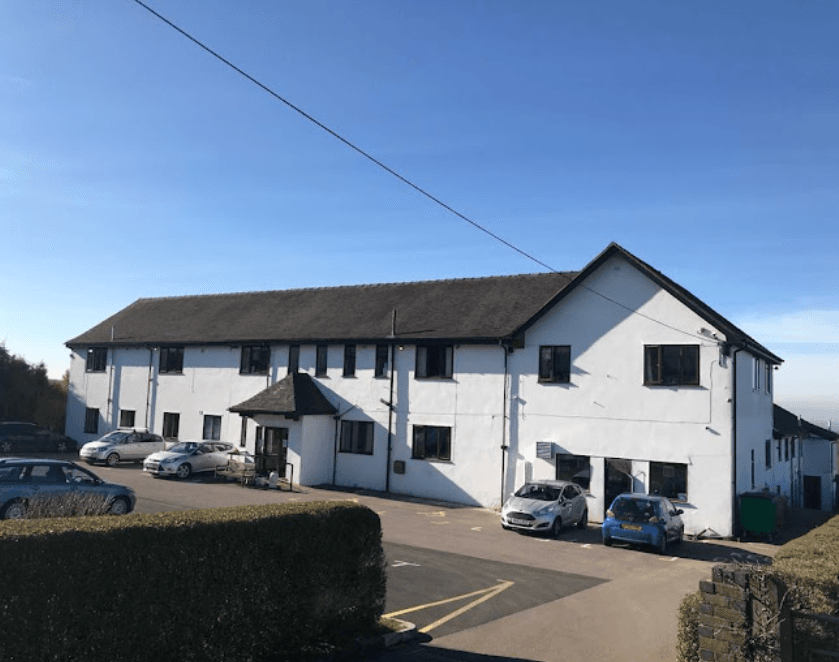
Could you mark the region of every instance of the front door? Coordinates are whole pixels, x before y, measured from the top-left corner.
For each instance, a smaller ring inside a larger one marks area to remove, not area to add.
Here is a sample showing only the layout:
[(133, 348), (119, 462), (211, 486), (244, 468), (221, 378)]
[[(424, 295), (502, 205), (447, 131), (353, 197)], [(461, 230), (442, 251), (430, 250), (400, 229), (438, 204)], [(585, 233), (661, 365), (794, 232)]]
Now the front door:
[(605, 462), (604, 483), (604, 515), (615, 498), (622, 493), (632, 492), (633, 480), (631, 474), (631, 461), (622, 459), (613, 459), (607, 458)]
[(255, 469), (257, 474), (269, 474), (275, 470), (281, 478), (285, 476), (287, 448), (288, 440), (288, 428), (274, 427), (261, 427), (257, 427), (256, 436)]
[(821, 509), (821, 477), (817, 476), (805, 476), (803, 478), (803, 504), (804, 508), (813, 509)]

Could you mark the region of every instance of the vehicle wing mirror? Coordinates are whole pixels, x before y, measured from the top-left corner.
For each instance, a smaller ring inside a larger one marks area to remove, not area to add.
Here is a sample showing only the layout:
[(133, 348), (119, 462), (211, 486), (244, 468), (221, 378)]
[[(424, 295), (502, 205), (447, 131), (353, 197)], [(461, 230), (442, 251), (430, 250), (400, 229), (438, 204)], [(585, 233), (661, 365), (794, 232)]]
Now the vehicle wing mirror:
[(685, 512), (681, 509), (676, 509), (673, 514), (676, 515), (680, 515), (684, 513)]

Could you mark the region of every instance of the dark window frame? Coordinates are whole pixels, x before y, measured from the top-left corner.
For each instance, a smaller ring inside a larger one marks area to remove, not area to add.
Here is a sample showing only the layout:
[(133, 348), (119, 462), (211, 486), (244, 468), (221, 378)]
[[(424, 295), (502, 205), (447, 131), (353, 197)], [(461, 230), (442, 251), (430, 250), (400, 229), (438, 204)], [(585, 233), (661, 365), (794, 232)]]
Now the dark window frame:
[(343, 420), (341, 426), (339, 452), (353, 454), (370, 455), (374, 455), (374, 425), (372, 421)]
[(160, 374), (183, 374), (184, 346), (163, 346), (160, 348), (159, 371)]
[(86, 408), (85, 416), (84, 433), (97, 434), (99, 429), (100, 412), (98, 408)]
[(769, 470), (772, 466), (772, 455), (771, 440), (765, 440), (765, 468)]
[[(221, 439), (222, 416), (220, 415), (205, 414), (203, 419), (202, 440), (209, 441), (220, 441)], [(208, 422), (209, 424), (209, 432), (210, 436), (208, 436)]]
[(570, 345), (545, 345), (539, 347), (538, 381), (542, 383), (570, 383), (571, 353)]
[[(586, 493), (590, 492), (591, 460), (590, 456), (575, 455), (562, 453), (556, 454), (556, 479), (576, 483), (581, 486)], [(588, 477), (579, 476), (586, 468), (589, 474)]]
[(295, 373), (299, 372), (299, 366), (300, 344), (289, 344), (288, 367), (288, 374)]
[(453, 375), (453, 364), (454, 346), (449, 344), (425, 344), (416, 346), (415, 379), (451, 379)]
[(689, 495), (688, 470), (688, 465), (684, 463), (668, 462), (658, 462), (650, 461), (649, 466), (649, 493), (658, 494), (667, 498), (672, 501), (682, 501), (679, 495), (684, 493), (686, 501)]
[(390, 349), (389, 345), (383, 344), (377, 344), (375, 348), (375, 365), (374, 376), (379, 378), (388, 376), (389, 364), (389, 353)]
[[(447, 426), (413, 425), (412, 459), (418, 459), (451, 462), (451, 427)], [(433, 453), (428, 453), (429, 449), (433, 449)]]
[[(644, 345), (644, 385), (651, 386), (700, 386), (700, 345)], [(673, 363), (674, 358), (677, 364), (674, 369)]]
[(105, 372), (107, 368), (107, 359), (108, 347), (91, 347), (87, 349), (86, 362), (86, 372)]
[(254, 344), (252, 345), (243, 345), (241, 349), (240, 366), (240, 374), (248, 374), (267, 375), (270, 369), (271, 351), (269, 346)]
[(119, 427), (124, 428), (135, 428), (136, 410), (128, 410), (120, 409), (120, 422)]
[(343, 377), (351, 377), (355, 376), (356, 370), (356, 366), (357, 348), (355, 344), (344, 344)]
[(166, 439), (178, 439), (179, 431), (179, 424), (180, 414), (176, 412), (163, 412), (162, 436)]
[(316, 344), (315, 376), (321, 377), (327, 375), (328, 365), (328, 344)]

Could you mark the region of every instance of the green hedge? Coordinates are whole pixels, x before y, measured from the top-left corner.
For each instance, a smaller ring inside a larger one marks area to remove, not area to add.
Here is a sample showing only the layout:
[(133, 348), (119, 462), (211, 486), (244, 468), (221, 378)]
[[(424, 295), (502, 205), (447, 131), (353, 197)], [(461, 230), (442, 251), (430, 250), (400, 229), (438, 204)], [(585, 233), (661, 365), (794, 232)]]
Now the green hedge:
[(0, 660), (9, 661), (146, 662), (151, 659), (244, 662), (296, 659), (327, 649), (349, 633), (372, 626), (383, 612), (386, 580), (379, 517), (366, 507), (346, 502), (318, 502), (133, 515), (4, 522), (0, 526), (0, 596)]

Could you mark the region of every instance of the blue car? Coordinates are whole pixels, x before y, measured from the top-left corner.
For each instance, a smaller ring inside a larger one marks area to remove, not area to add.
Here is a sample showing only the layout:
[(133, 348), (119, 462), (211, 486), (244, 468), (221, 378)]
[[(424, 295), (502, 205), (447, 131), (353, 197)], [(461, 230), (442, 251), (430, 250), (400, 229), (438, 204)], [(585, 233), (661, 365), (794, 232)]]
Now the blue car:
[(667, 498), (657, 495), (627, 494), (617, 496), (607, 511), (602, 527), (603, 544), (609, 546), (615, 541), (632, 544), (648, 545), (656, 549), (662, 554), (666, 553), (668, 545), (681, 543), (684, 533), (684, 525), (680, 516), (684, 511), (676, 508)]

